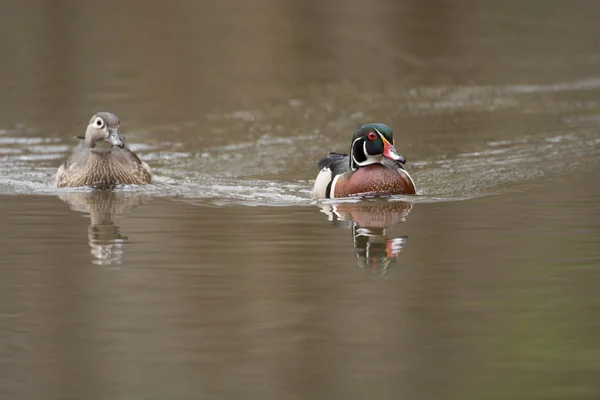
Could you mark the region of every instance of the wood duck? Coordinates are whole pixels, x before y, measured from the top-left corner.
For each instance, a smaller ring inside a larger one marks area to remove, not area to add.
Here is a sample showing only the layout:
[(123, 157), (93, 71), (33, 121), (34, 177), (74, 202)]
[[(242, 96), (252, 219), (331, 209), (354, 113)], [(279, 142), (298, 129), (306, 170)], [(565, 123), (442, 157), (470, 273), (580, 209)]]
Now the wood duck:
[(82, 141), (71, 155), (58, 169), (55, 182), (57, 187), (70, 187), (89, 186), (102, 189), (110, 188), (120, 184), (147, 184), (151, 182), (151, 174), (149, 166), (138, 157), (134, 152), (127, 148), (119, 133), (119, 127), (120, 121), (116, 115), (106, 112), (99, 112), (91, 118), (84, 137), (76, 137)]
[(398, 154), (394, 146), (393, 132), (390, 127), (384, 124), (368, 124), (361, 127), (354, 133), (350, 149), (350, 155), (332, 152), (318, 162), (320, 171), (315, 181), (314, 190), (317, 199), (352, 197), (361, 197), (415, 194), (416, 192), (414, 181), (401, 165), (405, 163), (404, 157)]

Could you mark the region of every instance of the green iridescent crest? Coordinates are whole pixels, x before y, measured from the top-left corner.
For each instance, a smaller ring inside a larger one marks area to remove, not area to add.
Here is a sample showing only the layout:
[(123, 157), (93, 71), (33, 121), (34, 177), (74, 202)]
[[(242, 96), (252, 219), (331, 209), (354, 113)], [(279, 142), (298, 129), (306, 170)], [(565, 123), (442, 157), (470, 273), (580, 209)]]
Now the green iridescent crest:
[(377, 123), (371, 123), (373, 124), (368, 124), (361, 127), (354, 133), (353, 137), (353, 141), (360, 137), (366, 136), (370, 132), (375, 130), (384, 136), (387, 141), (391, 144), (394, 144), (393, 138), (393, 134), (392, 130), (388, 125)]

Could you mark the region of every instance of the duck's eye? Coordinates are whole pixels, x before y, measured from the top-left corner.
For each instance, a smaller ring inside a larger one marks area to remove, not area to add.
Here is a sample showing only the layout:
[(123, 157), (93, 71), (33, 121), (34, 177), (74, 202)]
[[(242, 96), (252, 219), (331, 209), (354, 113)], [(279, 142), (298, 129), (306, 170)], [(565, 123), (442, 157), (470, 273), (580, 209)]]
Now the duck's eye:
[(98, 117), (95, 121), (95, 126), (99, 128), (103, 126), (104, 124), (103, 120), (102, 119)]
[(377, 139), (377, 134), (374, 132), (369, 132), (367, 136), (369, 140), (373, 141)]

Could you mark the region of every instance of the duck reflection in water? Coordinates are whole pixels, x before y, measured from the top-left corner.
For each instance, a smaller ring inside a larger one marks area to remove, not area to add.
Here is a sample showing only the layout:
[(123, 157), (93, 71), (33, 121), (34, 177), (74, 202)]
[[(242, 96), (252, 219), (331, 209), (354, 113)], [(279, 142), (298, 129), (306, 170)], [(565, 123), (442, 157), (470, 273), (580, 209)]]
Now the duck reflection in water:
[(68, 204), (72, 210), (80, 212), (89, 213), (91, 221), (88, 231), (88, 239), (91, 250), (92, 263), (99, 265), (122, 265), (124, 256), (126, 236), (121, 235), (119, 227), (115, 225), (113, 221), (116, 215), (130, 211), (144, 202), (145, 198), (138, 193), (123, 192), (108, 190), (94, 190), (83, 192), (76, 192), (59, 196), (59, 198)]
[(339, 226), (350, 228), (352, 232), (357, 264), (360, 268), (369, 269), (374, 273), (382, 275), (386, 273), (391, 266), (396, 263), (399, 255), (406, 243), (408, 235), (392, 237), (385, 231), (391, 226), (404, 222), (412, 207), (411, 203), (396, 201), (363, 201), (354, 203), (321, 204), (321, 211), (327, 215), (328, 220)]

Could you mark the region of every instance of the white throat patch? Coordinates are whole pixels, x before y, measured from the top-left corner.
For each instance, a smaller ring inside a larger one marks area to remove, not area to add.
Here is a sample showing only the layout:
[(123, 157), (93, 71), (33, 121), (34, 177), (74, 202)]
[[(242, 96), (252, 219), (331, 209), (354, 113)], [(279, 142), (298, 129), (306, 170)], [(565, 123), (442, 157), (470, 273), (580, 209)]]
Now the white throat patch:
[[(366, 148), (366, 142), (367, 144), (366, 140), (363, 144), (363, 153), (366, 157), (366, 160), (362, 162), (358, 162), (354, 156), (353, 152), (351, 150), (351, 155), (353, 162), (357, 165), (361, 167), (373, 164), (382, 163), (383, 159), (383, 155), (377, 155), (373, 156), (368, 154)], [(353, 142), (352, 149), (354, 148), (354, 144), (356, 141), (361, 139), (360, 137)]]

